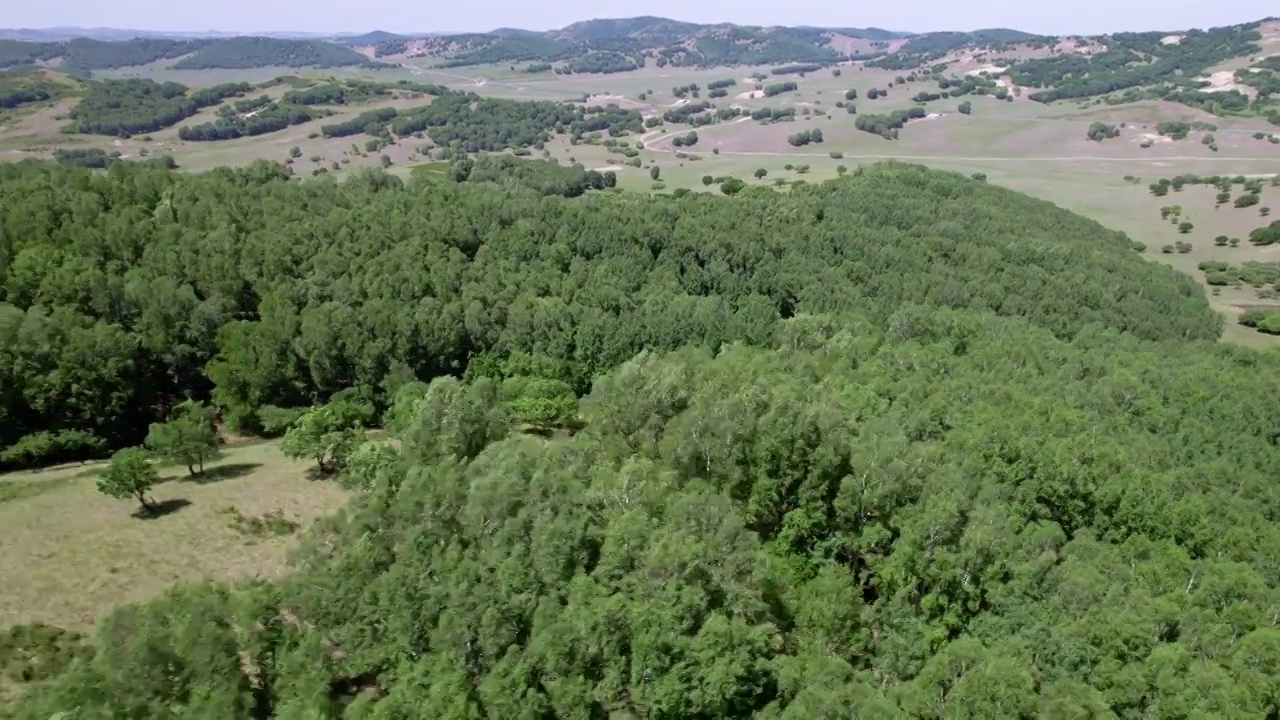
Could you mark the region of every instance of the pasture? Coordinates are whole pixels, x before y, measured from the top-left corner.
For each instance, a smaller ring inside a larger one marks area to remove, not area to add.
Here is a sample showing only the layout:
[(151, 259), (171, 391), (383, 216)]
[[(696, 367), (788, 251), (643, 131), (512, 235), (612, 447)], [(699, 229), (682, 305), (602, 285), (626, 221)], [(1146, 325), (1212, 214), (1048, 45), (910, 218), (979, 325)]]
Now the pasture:
[(308, 465), (283, 458), (275, 443), (250, 443), (230, 446), (219, 461), (208, 466), (203, 477), (188, 478), (184, 469), (162, 468), (163, 482), (150, 494), (163, 510), (158, 517), (143, 519), (133, 515), (137, 503), (107, 498), (96, 490), (95, 480), (101, 464), (76, 465), (0, 476), (0, 580), (0, 627), (37, 622), (85, 631), (115, 606), (152, 597), (175, 583), (206, 578), (224, 581), (277, 576), (285, 570), (287, 554), (297, 541), (297, 533), (255, 537), (236, 529), (232, 508), (244, 518), (260, 518), (278, 511), (284, 519), (302, 526), (344, 505), (347, 494), (330, 482), (307, 479)]

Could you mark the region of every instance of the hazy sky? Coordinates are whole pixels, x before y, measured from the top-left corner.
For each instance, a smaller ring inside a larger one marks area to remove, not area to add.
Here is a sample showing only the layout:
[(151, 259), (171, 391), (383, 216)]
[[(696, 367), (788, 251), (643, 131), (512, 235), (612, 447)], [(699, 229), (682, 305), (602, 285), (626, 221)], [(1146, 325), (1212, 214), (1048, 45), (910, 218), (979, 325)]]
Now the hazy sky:
[(163, 0), (132, 0), (120, 4), (98, 0), (1, 0), (0, 25), (7, 27), (95, 26), (152, 30), (266, 32), (270, 31), (361, 32), (376, 29), (406, 32), (487, 30), (503, 26), (542, 30), (596, 17), (664, 16), (694, 22), (728, 22), (763, 25), (871, 26), (908, 31), (1008, 27), (1047, 34), (1098, 33), (1122, 30), (1178, 29), (1227, 25), (1259, 19), (1280, 12), (1277, 0), (1237, 0), (1221, 3), (1198, 0), (1071, 0), (1063, 3), (1028, 0), (979, 0), (970, 3), (951, 0), (901, 0), (872, 3), (839, 3), (828, 0), (686, 0), (664, 4), (650, 0), (465, 0), (459, 1), (353, 0), (217, 0), (208, 4)]

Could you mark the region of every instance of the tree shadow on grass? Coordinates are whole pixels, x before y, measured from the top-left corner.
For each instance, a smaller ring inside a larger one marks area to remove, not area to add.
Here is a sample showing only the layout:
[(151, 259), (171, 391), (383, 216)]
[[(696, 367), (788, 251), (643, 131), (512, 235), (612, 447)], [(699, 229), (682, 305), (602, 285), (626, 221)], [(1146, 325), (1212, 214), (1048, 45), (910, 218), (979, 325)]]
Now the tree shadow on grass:
[(177, 512), (191, 505), (191, 501), (183, 498), (178, 498), (152, 503), (149, 508), (139, 508), (133, 513), (133, 517), (142, 520), (154, 520)]
[(203, 473), (192, 476), (188, 475), (181, 478), (185, 481), (203, 485), (246, 476), (252, 473), (263, 465), (260, 463), (232, 463), (206, 468)]

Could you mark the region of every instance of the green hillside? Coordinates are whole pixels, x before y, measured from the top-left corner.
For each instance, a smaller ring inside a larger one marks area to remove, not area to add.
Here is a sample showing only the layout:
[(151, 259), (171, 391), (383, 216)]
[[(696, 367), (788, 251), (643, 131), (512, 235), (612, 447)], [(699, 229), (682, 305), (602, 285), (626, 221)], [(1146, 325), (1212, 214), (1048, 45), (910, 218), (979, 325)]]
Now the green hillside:
[(1191, 279), (1138, 257), (1127, 238), (1047, 203), (955, 174), (887, 162), (825, 184), (676, 199), (606, 192), (569, 199), (488, 178), (458, 185), (439, 177), (409, 183), (372, 171), (345, 181), (291, 181), (277, 164), (184, 175), (146, 164), (116, 163), (105, 174), (32, 162), (0, 168), (0, 438), (6, 462), (62, 460), (95, 447), (132, 445), (182, 397), (211, 400), (227, 430), (256, 431), (326, 401), (285, 439), (290, 453), (310, 425), (347, 414), (358, 397), (400, 442), (323, 453), (321, 469), (358, 494), (349, 509), (312, 529), (290, 577), (236, 588), (190, 585), (108, 617), (93, 648), (61, 649), (1, 715), (152, 718), (1027, 717), (1265, 716), (1280, 712), (1277, 497), (1280, 357), (1214, 342), (1221, 323)]

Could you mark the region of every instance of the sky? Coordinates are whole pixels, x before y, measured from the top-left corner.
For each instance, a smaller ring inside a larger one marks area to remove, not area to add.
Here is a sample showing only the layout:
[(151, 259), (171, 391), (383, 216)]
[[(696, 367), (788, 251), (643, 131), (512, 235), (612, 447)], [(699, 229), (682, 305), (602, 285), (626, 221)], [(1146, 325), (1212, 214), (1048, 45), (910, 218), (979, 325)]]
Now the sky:
[(878, 27), (900, 31), (965, 30), (988, 27), (1007, 27), (1044, 34), (1093, 34), (1130, 30), (1169, 30), (1237, 24), (1280, 13), (1280, 4), (1273, 0), (1236, 0), (1223, 4), (1196, 0), (1073, 0), (1069, 2), (1037, 2), (1033, 0), (980, 0), (970, 3), (947, 0), (898, 0), (882, 3), (835, 3), (825, 0), (689, 0), (667, 4), (646, 0), (468, 0), (464, 2), (408, 2), (404, 0), (229, 0), (196, 4), (166, 0), (132, 0), (120, 4), (98, 0), (47, 0), (43, 2), (3, 1), (0, 25), (12, 28), (105, 27), (160, 31), (305, 32), (363, 32), (377, 29), (395, 32), (486, 31), (500, 26), (545, 30), (596, 17), (661, 16), (691, 22), (730, 22), (746, 25), (807, 25), (833, 27)]

